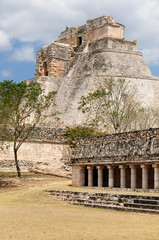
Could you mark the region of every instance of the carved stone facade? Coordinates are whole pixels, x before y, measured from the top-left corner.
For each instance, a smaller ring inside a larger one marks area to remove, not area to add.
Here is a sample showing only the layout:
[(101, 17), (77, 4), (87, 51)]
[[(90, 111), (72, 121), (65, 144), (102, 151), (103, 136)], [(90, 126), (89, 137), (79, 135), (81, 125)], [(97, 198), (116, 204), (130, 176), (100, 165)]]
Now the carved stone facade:
[(109, 77), (114, 74), (118, 76), (130, 76), (136, 72), (136, 76), (147, 77), (152, 75), (142, 57), (142, 53), (138, 52), (137, 47), (137, 41), (128, 41), (124, 40), (124, 34), (125, 26), (115, 22), (115, 20), (111, 16), (105, 17), (106, 16), (91, 20), (88, 20), (86, 24), (82, 26), (74, 28), (72, 27), (67, 29), (59, 35), (58, 40), (51, 44), (43, 47), (38, 51), (37, 55), (36, 76), (48, 76), (53, 77), (70, 76), (79, 77), (83, 75), (87, 76), (89, 75), (106, 73)]
[(92, 186), (115, 188), (113, 187), (119, 188), (144, 189), (142, 190), (153, 189), (159, 190), (159, 129), (149, 129), (151, 130), (137, 131), (117, 134), (107, 135), (96, 137), (87, 138), (78, 140), (76, 147), (73, 152), (72, 157), (72, 184), (75, 186), (85, 186), (94, 187)]
[(38, 52), (37, 55), (36, 72), (36, 76), (44, 76), (59, 77), (63, 75), (64, 75), (67, 64), (71, 57), (72, 52), (70, 47), (68, 44), (52, 43), (50, 45), (42, 47)]

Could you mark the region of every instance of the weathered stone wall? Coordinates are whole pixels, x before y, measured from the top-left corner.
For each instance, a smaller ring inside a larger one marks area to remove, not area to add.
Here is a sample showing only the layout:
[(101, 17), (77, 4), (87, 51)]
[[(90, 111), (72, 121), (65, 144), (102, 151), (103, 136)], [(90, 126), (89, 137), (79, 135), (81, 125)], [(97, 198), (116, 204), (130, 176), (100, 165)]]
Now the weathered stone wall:
[(92, 43), (101, 39), (109, 38), (122, 39), (123, 39), (124, 34), (122, 33), (124, 33), (123, 28), (122, 30), (119, 26), (115, 25), (117, 26), (110, 25), (106, 25), (101, 27), (100, 27), (96, 29), (89, 30), (87, 34), (87, 41), (88, 43)]
[(75, 148), (72, 154), (72, 163), (76, 164), (81, 162), (86, 164), (91, 163), (103, 162), (119, 164), (122, 163), (150, 162), (154, 163), (159, 161), (159, 129), (148, 129), (150, 130), (139, 131), (135, 131), (131, 132), (100, 136), (96, 137), (85, 138), (78, 140)]
[(64, 75), (67, 63), (71, 58), (72, 52), (71, 48), (69, 45), (60, 43), (51, 43), (50, 45), (42, 47), (38, 52), (37, 54), (36, 69), (36, 76), (45, 76), (60, 77), (60, 76)]
[[(91, 91), (96, 90), (104, 78), (124, 78), (127, 82), (128, 80), (131, 87), (136, 89), (136, 97), (143, 107), (159, 107), (159, 78), (153, 77), (149, 69), (142, 56), (142, 53), (137, 51), (137, 41), (124, 41), (124, 26), (115, 22), (112, 17), (102, 17), (88, 21), (85, 25), (75, 28), (70, 28), (60, 34), (58, 41), (48, 46), (43, 47), (37, 56), (37, 72), (40, 72), (39, 77), (27, 81), (36, 81), (40, 83), (46, 92), (53, 90), (57, 91), (56, 99), (57, 105), (57, 110), (61, 113), (58, 127), (65, 126), (72, 126), (85, 123), (87, 119), (86, 114), (82, 114), (78, 109), (78, 103), (82, 95), (86, 96)], [(98, 31), (100, 28), (105, 29), (103, 34), (113, 31), (115, 36), (103, 37), (102, 33), (96, 34), (98, 38), (95, 37), (93, 41), (88, 41), (87, 34), (91, 31)], [(121, 37), (118, 38), (115, 34), (116, 28), (120, 31)], [(77, 47), (79, 37), (82, 37), (81, 45)], [(75, 49), (73, 50), (67, 46), (70, 46)], [(65, 42), (65, 44), (59, 43), (57, 42)], [(111, 128), (106, 130), (111, 132)], [(42, 78), (40, 75), (45, 75)], [(51, 63), (49, 66), (49, 60)]]
[(142, 56), (142, 53), (137, 51), (137, 41), (127, 41), (123, 40), (111, 39), (107, 38), (107, 39), (98, 40), (90, 44), (85, 45), (84, 44), (85, 48), (79, 48), (79, 52), (75, 56), (68, 64), (68, 68), (66, 72), (67, 76), (70, 76), (76, 78), (90, 76), (94, 77), (96, 75), (100, 76), (101, 75), (114, 76), (118, 76), (122, 77), (124, 76), (131, 77), (144, 78), (142, 77), (148, 78), (152, 77), (152, 75)]
[[(115, 51), (121, 51), (126, 52), (128, 51), (129, 53), (133, 52), (137, 53), (137, 41), (131, 41), (121, 40), (109, 38), (105, 39), (99, 40), (91, 44), (89, 44), (89, 48), (88, 51), (91, 52), (100, 51), (104, 51), (109, 49), (109, 50), (111, 49)], [(141, 55), (141, 53), (138, 54)]]
[(125, 52), (109, 50), (105, 50), (105, 51), (98, 52), (100, 51), (95, 51), (90, 53), (86, 53), (78, 54), (69, 64), (67, 75), (73, 77), (73, 76), (76, 78), (92, 76), (92, 77), (99, 76), (108, 76), (110, 77), (115, 75), (121, 77), (125, 76), (129, 77), (133, 76), (137, 78), (143, 78), (143, 77), (147, 78), (152, 77), (151, 73), (144, 60), (143, 59), (142, 54), (130, 52)]
[[(102, 75), (87, 76), (89, 77), (83, 76), (82, 71), (80, 76), (76, 78), (76, 76), (72, 77), (59, 78), (43, 77), (35, 78), (27, 81), (36, 81), (40, 83), (46, 92), (53, 90), (57, 91), (56, 101), (57, 103), (57, 110), (62, 113), (60, 115), (59, 127), (64, 126), (73, 126), (87, 122), (87, 115), (78, 110), (80, 98), (84, 95), (85, 96), (90, 92), (95, 90), (99, 84), (103, 81), (104, 78), (110, 78), (106, 75), (100, 71)], [(132, 76), (128, 78), (124, 74), (123, 78), (129, 82), (129, 86), (136, 89), (136, 98), (141, 102), (142, 106), (151, 108), (155, 107), (159, 107), (159, 82), (158, 78), (151, 77), (147, 78), (136, 78)], [(117, 79), (122, 77), (113, 75), (112, 77), (117, 78)], [(80, 72), (80, 66), (79, 69)], [(51, 119), (48, 120), (51, 121)]]
[(116, 49), (130, 52), (135, 51), (137, 52), (138, 51), (137, 48), (137, 41), (133, 40), (135, 41), (118, 40), (116, 39), (111, 39), (108, 41), (112, 42), (109, 44), (111, 44), (111, 48), (115, 50)]
[[(22, 172), (29, 171), (34, 171), (53, 174), (61, 176), (70, 176), (71, 174), (71, 169), (67, 164), (69, 161), (71, 154), (71, 150), (67, 144), (62, 143), (58, 143), (39, 141), (27, 141), (22, 144), (22, 145), (18, 151), (18, 158), (20, 165), (21, 170)], [(0, 151), (0, 171), (16, 171), (14, 160), (14, 157), (13, 146), (11, 142), (10, 145), (8, 149), (4, 151)]]
[(65, 133), (65, 129), (63, 128), (56, 128), (43, 126), (40, 126), (36, 127), (34, 132), (31, 134), (27, 140), (30, 141), (34, 141), (32, 140), (39, 142), (39, 141), (55, 143), (62, 143), (60, 144), (64, 143), (65, 144), (67, 140), (63, 135)]
[(67, 29), (59, 35), (58, 40), (60, 42), (70, 44), (70, 46), (74, 48), (79, 46), (78, 45), (77, 38), (82, 36), (82, 43), (87, 42), (87, 43), (91, 43), (97, 41), (101, 39), (109, 38), (120, 39), (124, 39), (124, 32), (125, 28), (124, 25), (115, 22), (115, 20), (110, 16), (104, 16), (95, 19), (89, 20), (87, 21), (86, 25), (81, 26), (76, 28), (71, 28)]
[[(18, 151), (18, 158), (20, 166), (22, 172), (27, 171), (34, 171), (53, 174), (63, 176), (70, 176), (71, 172), (71, 167), (67, 165), (70, 160), (71, 154), (71, 150), (69, 146), (66, 142), (66, 138), (63, 137), (64, 129), (59, 129), (42, 127), (38, 127), (34, 133), (22, 144)], [(13, 147), (13, 143), (8, 143), (3, 145), (9, 147), (3, 151), (0, 151), (0, 171), (15, 171), (15, 167)]]

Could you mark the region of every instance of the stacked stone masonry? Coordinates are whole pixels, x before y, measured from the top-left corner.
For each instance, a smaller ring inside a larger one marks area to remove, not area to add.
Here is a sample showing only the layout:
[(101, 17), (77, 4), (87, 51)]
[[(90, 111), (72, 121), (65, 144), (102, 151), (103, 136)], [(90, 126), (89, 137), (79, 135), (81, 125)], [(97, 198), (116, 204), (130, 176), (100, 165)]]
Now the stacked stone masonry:
[[(153, 77), (142, 57), (142, 53), (138, 52), (137, 47), (137, 41), (128, 41), (124, 40), (124, 36), (125, 26), (115, 22), (112, 16), (104, 16), (92, 20), (88, 20), (86, 24), (82, 26), (74, 28), (75, 27), (68, 28), (60, 34), (57, 41), (41, 48), (37, 53), (36, 76), (49, 76), (51, 77), (72, 76), (76, 77), (81, 76), (81, 72), (86, 75), (84, 76), (100, 74), (99, 70), (104, 71), (107, 75), (111, 76), (115, 75), (122, 76), (124, 75), (129, 76), (136, 72), (136, 76), (147, 77)], [(78, 67), (81, 68), (79, 72)]]
[(103, 16), (92, 20), (88, 20), (86, 24), (86, 25), (81, 26), (76, 28), (69, 28), (65, 31), (60, 34), (58, 38), (58, 42), (66, 43), (70, 44), (73, 48), (79, 47), (82, 43), (92, 43), (102, 39), (110, 38), (123, 40), (124, 38), (124, 34), (125, 26), (121, 24), (115, 22), (115, 20), (110, 16)]
[(42, 47), (38, 52), (37, 55), (36, 74), (36, 76), (46, 76), (59, 77), (63, 75), (64, 75), (66, 67), (67, 67), (67, 63), (71, 58), (72, 51), (69, 45), (66, 44), (52, 43), (50, 45)]
[(130, 211), (159, 214), (159, 197), (150, 195), (152, 196), (129, 194), (117, 194), (103, 193), (105, 192), (99, 193), (95, 193), (76, 191), (67, 191), (51, 190), (45, 191), (54, 198), (60, 200), (67, 201), (73, 204), (77, 205), (81, 205), (89, 207), (103, 208), (108, 209), (114, 209), (124, 211)]
[(142, 189), (145, 190), (150, 189), (154, 189), (159, 190), (159, 129), (149, 129), (149, 130), (107, 135), (82, 139), (77, 141), (77, 145), (72, 154), (72, 184), (75, 186), (86, 186), (91, 187), (95, 186), (99, 187), (120, 188)]
[[(31, 171), (38, 172), (46, 174), (54, 174), (54, 175), (70, 177), (71, 175), (71, 168), (68, 164), (71, 154), (71, 150), (64, 137), (62, 137), (63, 129), (58, 129), (42, 127), (38, 127), (32, 136), (24, 142), (21, 146), (18, 151), (18, 159), (21, 171), (24, 172)], [(13, 148), (13, 143), (6, 143), (7, 149), (0, 151), (0, 171), (4, 171), (8, 172), (12, 171), (16, 171), (15, 164)]]

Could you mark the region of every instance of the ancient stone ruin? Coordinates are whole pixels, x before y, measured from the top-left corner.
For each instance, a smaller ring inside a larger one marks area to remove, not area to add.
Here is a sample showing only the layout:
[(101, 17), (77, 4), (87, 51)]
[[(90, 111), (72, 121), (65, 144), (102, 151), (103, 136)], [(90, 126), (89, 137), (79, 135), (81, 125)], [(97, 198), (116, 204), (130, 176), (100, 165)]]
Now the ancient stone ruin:
[(88, 207), (107, 209), (111, 209), (123, 211), (128, 211), (141, 212), (155, 214), (159, 214), (159, 197), (157, 196), (150, 196), (135, 194), (128, 194), (114, 193), (114, 194), (106, 192), (97, 192), (93, 193), (84, 191), (83, 193), (80, 189), (80, 191), (56, 190), (47, 190), (49, 191), (45, 191), (55, 199), (71, 202), (69, 203), (77, 205), (82, 205)]
[[(85, 123), (87, 117), (78, 110), (78, 103), (81, 97), (96, 89), (99, 83), (105, 78), (123, 78), (129, 83), (131, 87), (136, 89), (136, 97), (142, 104), (142, 106), (154, 107), (159, 107), (159, 78), (152, 75), (142, 56), (142, 53), (137, 50), (137, 41), (126, 41), (124, 38), (124, 32), (125, 28), (122, 24), (116, 23), (112, 16), (104, 17), (106, 16), (87, 21), (84, 26), (68, 28), (58, 36), (58, 40), (40, 49), (37, 54), (36, 77), (26, 81), (30, 82), (35, 81), (40, 83), (47, 93), (52, 90), (57, 91), (56, 101), (57, 103), (57, 110), (61, 112), (59, 125), (55, 129), (67, 126), (72, 126)], [(158, 164), (159, 160), (158, 143), (158, 137), (159, 133), (157, 128), (157, 130), (126, 133), (115, 135), (102, 136), (98, 138), (88, 139), (79, 141), (72, 157), (73, 181), (73, 185), (80, 186), (89, 186), (122, 187), (146, 189), (159, 189), (159, 171)], [(70, 159), (71, 151), (67, 143), (60, 140), (56, 142), (54, 137), (50, 140), (43, 138), (39, 140), (26, 142), (25, 143), (20, 156), (20, 162), (25, 164), (25, 171), (28, 167), (27, 162), (32, 168), (46, 172), (57, 174), (68, 175), (69, 170), (65, 164)], [(8, 165), (7, 158), (12, 162), (13, 158), (9, 151), (9, 159), (7, 155), (1, 154), (1, 168), (6, 167), (7, 171), (12, 168)], [(30, 148), (34, 149), (27, 159), (25, 152), (29, 151)], [(50, 119), (50, 130), (53, 127)], [(36, 159), (39, 155), (39, 161)]]
[(71, 59), (71, 56), (72, 52), (71, 48), (68, 44), (54, 43), (50, 44), (50, 45), (42, 47), (38, 53), (37, 54), (36, 76), (42, 76), (59, 77), (64, 75), (67, 64)]
[(152, 189), (159, 190), (159, 129), (149, 129), (149, 130), (129, 132), (109, 135), (105, 135), (96, 137), (85, 138), (77, 140), (77, 144), (72, 154), (72, 184), (75, 186), (87, 186), (91, 187), (95, 186), (101, 187), (120, 188), (141, 189), (145, 190)]
[(123, 78), (131, 85), (131, 88), (136, 89), (136, 97), (141, 103), (143, 107), (157, 107), (159, 104), (159, 78), (153, 76), (143, 58), (142, 53), (137, 50), (137, 41), (128, 41), (124, 39), (124, 34), (125, 26), (116, 22), (111, 16), (104, 16), (92, 20), (88, 20), (85, 25), (68, 28), (60, 34), (57, 40), (47, 46), (42, 47), (37, 54), (36, 77), (27, 81), (36, 81), (40, 83), (46, 92), (53, 90), (57, 91), (56, 99), (57, 103), (58, 111), (61, 112), (59, 127), (68, 126), (73, 126), (85, 123), (86, 119), (86, 115), (81, 113), (78, 109), (80, 99), (82, 95), (87, 95), (90, 91), (94, 91), (104, 78), (109, 78), (113, 77), (114, 79)]
[(58, 40), (51, 44), (43, 47), (38, 51), (37, 55), (36, 76), (42, 76), (59, 77), (69, 75), (76, 77), (83, 73), (87, 76), (94, 74), (103, 74), (111, 77), (115, 75), (119, 77), (136, 75), (136, 77), (152, 77), (151, 73), (142, 57), (142, 53), (138, 52), (137, 47), (137, 41), (128, 41), (124, 40), (124, 34), (125, 26), (116, 22), (111, 16), (106, 17), (101, 17), (92, 20), (88, 20), (86, 24), (77, 28), (72, 27), (67, 29), (59, 35)]

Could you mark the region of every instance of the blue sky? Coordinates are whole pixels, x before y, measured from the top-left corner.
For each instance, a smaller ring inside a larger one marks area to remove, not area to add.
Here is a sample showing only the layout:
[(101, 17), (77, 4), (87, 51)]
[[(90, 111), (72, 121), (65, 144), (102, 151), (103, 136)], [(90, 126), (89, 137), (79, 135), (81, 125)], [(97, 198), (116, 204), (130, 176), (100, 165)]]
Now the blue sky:
[(155, 76), (159, 76), (159, 33), (158, 29), (159, 25), (159, 0), (153, 0), (81, 0), (23, 0), (0, 0), (0, 81), (11, 79), (18, 82), (35, 76), (36, 54), (39, 48), (56, 40), (61, 31), (65, 30), (65, 26), (78, 26), (85, 24), (86, 20), (105, 15), (112, 15), (116, 21), (126, 26), (125, 39), (128, 40), (138, 40), (138, 49), (143, 52), (143, 55), (146, 62)]

